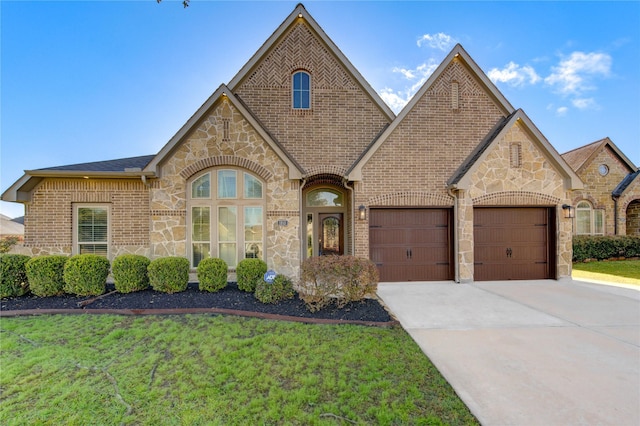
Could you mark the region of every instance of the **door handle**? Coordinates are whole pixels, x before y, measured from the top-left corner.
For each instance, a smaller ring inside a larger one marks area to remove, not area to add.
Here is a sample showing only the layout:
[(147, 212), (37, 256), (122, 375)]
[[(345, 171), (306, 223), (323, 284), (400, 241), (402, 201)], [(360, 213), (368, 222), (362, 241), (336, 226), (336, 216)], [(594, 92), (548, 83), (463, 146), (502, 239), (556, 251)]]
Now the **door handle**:
[(512, 256), (512, 250), (511, 248), (507, 248), (506, 250), (506, 254), (508, 258), (511, 258)]

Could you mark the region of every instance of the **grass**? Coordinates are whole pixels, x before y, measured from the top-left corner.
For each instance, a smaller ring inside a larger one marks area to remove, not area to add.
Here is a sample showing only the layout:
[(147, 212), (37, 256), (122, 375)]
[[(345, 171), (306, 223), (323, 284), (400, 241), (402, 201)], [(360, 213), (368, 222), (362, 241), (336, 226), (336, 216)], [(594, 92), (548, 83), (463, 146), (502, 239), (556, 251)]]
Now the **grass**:
[(367, 424), (477, 424), (477, 421), (420, 349), (401, 328), (378, 328), (347, 325), (313, 325), (237, 317), (201, 315), (132, 317), (110, 315), (58, 316), (2, 318), (0, 324), (0, 425), (69, 425), (105, 424), (186, 425), (302, 424), (306, 425)]
[(624, 260), (620, 261), (605, 261), (582, 263), (574, 263), (572, 277), (575, 279), (589, 279), (617, 283), (640, 285), (640, 260)]

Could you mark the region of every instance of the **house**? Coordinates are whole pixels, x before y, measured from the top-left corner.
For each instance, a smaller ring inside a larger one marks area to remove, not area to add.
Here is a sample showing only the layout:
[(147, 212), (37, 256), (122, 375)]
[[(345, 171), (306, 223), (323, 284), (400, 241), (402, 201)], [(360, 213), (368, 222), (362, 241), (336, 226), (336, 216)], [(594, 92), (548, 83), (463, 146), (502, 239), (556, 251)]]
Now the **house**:
[(28, 171), (3, 194), (2, 199), (26, 204), (25, 244), (35, 255), (49, 253), (101, 253), (111, 258), (124, 253), (137, 253), (150, 257), (185, 256), (195, 268), (200, 260), (208, 256), (223, 258), (232, 270), (242, 258), (263, 258), (275, 272), (297, 277), (302, 260), (312, 256), (350, 254), (371, 259), (378, 266), (382, 281), (435, 280), (457, 281), (560, 278), (571, 276), (572, 223), (562, 206), (570, 204), (583, 183), (521, 109), (514, 108), (461, 46), (457, 44), (407, 106), (396, 116), (349, 61), (302, 5), (298, 5), (231, 81), (220, 86), (156, 155)]
[(609, 138), (604, 138), (561, 155), (584, 183), (584, 188), (573, 192), (572, 203), (576, 208), (574, 235), (627, 235), (640, 236), (640, 181), (638, 169), (619, 149)]
[(12, 219), (4, 215), (0, 214), (0, 239), (9, 238), (16, 238), (20, 244), (24, 239), (24, 226), (22, 222), (23, 218), (18, 218)]

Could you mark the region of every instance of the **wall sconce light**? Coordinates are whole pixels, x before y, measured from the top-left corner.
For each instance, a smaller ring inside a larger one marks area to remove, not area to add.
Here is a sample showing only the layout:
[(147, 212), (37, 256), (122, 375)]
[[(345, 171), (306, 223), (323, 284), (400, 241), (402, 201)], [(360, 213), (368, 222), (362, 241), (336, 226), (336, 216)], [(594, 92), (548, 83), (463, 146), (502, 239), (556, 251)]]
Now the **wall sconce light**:
[(360, 205), (358, 209), (359, 213), (359, 219), (361, 220), (365, 220), (366, 218), (366, 208), (364, 205)]
[(574, 218), (574, 214), (575, 210), (574, 209), (571, 205), (565, 204), (564, 205), (563, 203), (562, 208), (564, 211), (564, 218), (566, 219), (570, 219)]

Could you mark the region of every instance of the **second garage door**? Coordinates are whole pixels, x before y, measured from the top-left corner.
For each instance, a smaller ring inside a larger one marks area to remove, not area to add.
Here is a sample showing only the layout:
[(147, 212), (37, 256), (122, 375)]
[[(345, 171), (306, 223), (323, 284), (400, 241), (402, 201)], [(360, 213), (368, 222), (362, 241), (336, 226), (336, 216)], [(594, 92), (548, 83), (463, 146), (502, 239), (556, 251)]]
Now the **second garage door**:
[(452, 218), (451, 209), (439, 209), (409, 208), (402, 209), (388, 208), (371, 208), (370, 213), (370, 223), (369, 235), (370, 249), (370, 258), (378, 267), (381, 282), (453, 280), (451, 220)]
[(513, 280), (554, 278), (555, 252), (551, 249), (555, 247), (554, 232), (554, 217), (552, 209), (543, 207), (525, 207), (521, 208), (474, 208), (474, 280), (478, 281), (495, 280)]

